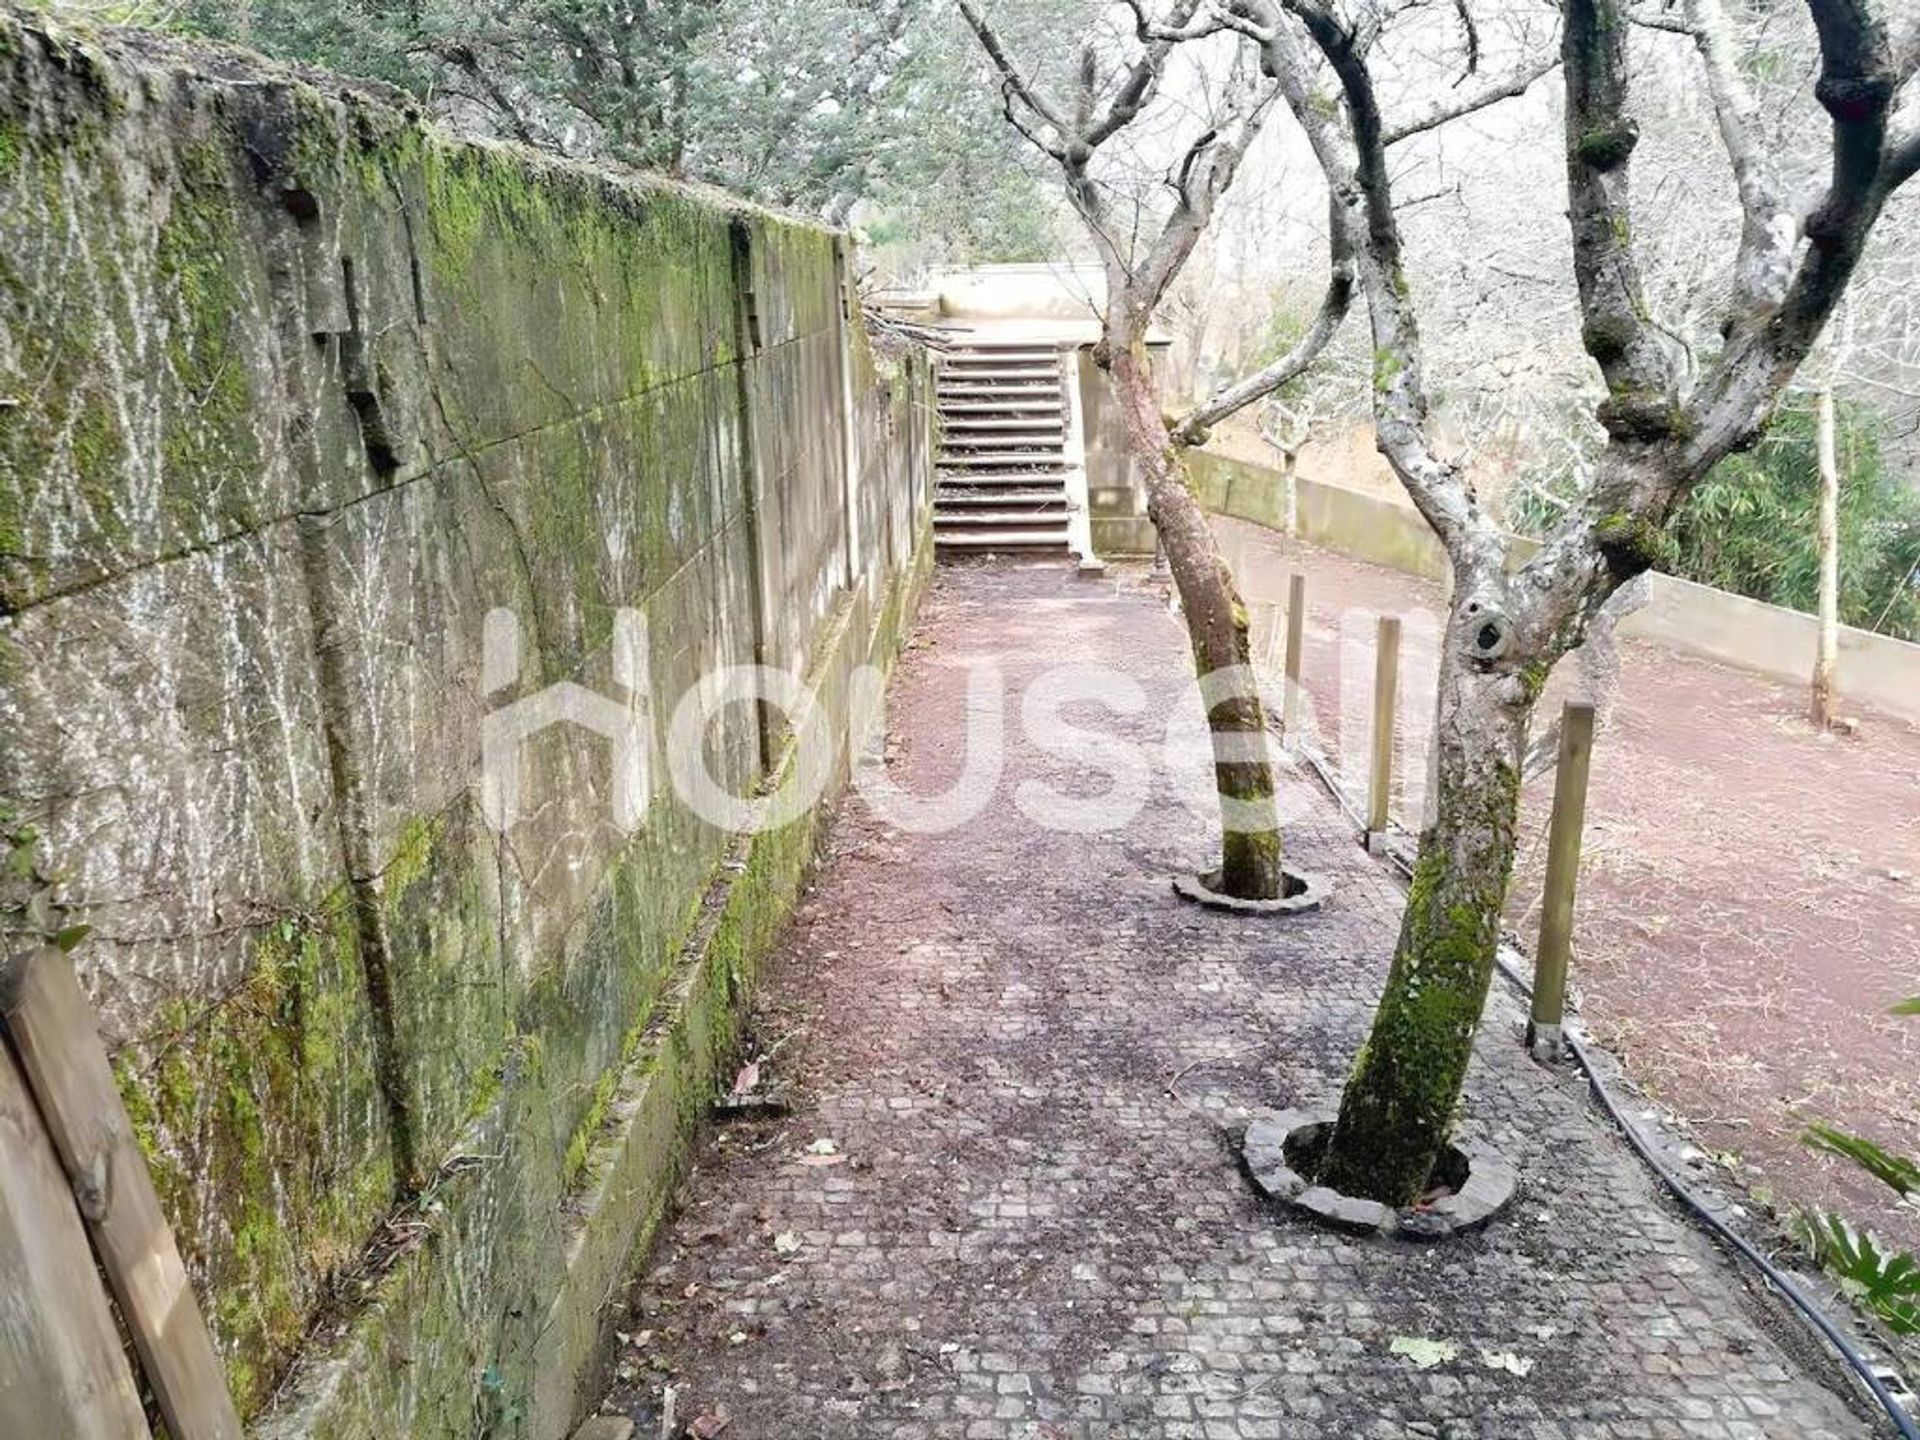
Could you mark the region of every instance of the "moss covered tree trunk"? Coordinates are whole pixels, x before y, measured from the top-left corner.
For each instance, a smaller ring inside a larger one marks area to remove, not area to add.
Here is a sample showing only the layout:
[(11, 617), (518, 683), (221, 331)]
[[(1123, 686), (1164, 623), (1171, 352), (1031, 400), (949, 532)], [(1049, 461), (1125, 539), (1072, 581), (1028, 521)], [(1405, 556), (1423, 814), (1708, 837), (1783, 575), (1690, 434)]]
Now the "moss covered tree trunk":
[(1137, 341), (1104, 356), (1121, 410), (1129, 452), (1145, 476), (1149, 512), (1178, 590), (1195, 664), (1207, 701), (1216, 783), (1222, 811), (1222, 866), (1215, 888), (1242, 899), (1275, 899), (1284, 896), (1282, 850), (1264, 710), (1252, 666), (1247, 612), (1203, 510), (1191, 492), (1185, 465), (1162, 416), (1152, 370), (1143, 343)]
[[(1451, 638), (1443, 657), (1435, 731), (1437, 792), (1433, 823), (1423, 834), (1384, 996), (1347, 1083), (1319, 1178), (1339, 1191), (1399, 1206), (1411, 1202), (1424, 1190), (1451, 1128), (1494, 964), (1505, 894), (1513, 863), (1522, 756), (1534, 690), (1519, 674), (1484, 670)], [(1479, 622), (1463, 605), (1455, 611), (1453, 633)]]

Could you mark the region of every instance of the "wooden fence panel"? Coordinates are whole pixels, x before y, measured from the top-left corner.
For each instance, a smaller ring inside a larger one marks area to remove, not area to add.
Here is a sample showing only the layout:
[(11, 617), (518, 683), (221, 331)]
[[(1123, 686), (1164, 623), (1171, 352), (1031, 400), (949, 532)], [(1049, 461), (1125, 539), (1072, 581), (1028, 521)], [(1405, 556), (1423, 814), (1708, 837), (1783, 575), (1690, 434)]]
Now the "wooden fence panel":
[(150, 1434), (133, 1379), (65, 1173), (9, 1046), (0, 1038), (0, 1436), (72, 1434), (99, 1440), (147, 1440)]
[(65, 953), (44, 946), (17, 962), (0, 1003), (8, 1031), (69, 1180), (172, 1440), (244, 1440), (220, 1364), (116, 1087), (91, 1008)]

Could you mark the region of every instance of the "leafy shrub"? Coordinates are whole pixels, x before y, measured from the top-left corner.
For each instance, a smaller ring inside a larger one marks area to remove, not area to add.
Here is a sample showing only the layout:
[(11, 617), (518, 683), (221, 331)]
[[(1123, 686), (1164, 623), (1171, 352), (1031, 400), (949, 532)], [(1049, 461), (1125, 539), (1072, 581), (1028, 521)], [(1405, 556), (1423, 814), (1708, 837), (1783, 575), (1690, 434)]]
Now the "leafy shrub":
[[(1812, 1256), (1834, 1276), (1844, 1290), (1880, 1318), (1894, 1333), (1904, 1336), (1920, 1335), (1920, 1262), (1907, 1252), (1883, 1249), (1871, 1234), (1833, 1213), (1815, 1210), (1801, 1215), (1800, 1229)], [(1814, 1124), (1805, 1131), (1802, 1139), (1814, 1148), (1834, 1154), (1874, 1177), (1909, 1203), (1920, 1198), (1920, 1163), (1885, 1150), (1870, 1140), (1826, 1124)], [(1893, 1006), (1894, 1014), (1920, 1015), (1920, 997)]]
[[(1818, 588), (1816, 418), (1810, 397), (1797, 397), (1782, 407), (1754, 451), (1729, 457), (1716, 466), (1676, 514), (1672, 528), (1677, 550), (1673, 571), (1686, 578), (1806, 612), (1816, 609)], [(1884, 465), (1874, 416), (1860, 406), (1841, 404), (1837, 416), (1837, 450), (1842, 480), (1839, 509), (1840, 618), (1844, 623), (1913, 639), (1920, 638), (1920, 592), (1913, 583), (1916, 562), (1920, 562), (1920, 497)]]
[[(1728, 457), (1713, 469), (1678, 510), (1672, 522), (1673, 554), (1661, 568), (1687, 579), (1809, 613), (1816, 609), (1818, 580), (1816, 420), (1812, 396), (1792, 396), (1779, 410), (1754, 450)], [(1844, 402), (1837, 407), (1837, 448), (1842, 477), (1839, 514), (1840, 618), (1844, 623), (1911, 640), (1920, 640), (1920, 496), (1884, 463), (1876, 415), (1865, 407)], [(1572, 477), (1518, 489), (1510, 500), (1510, 519), (1525, 533), (1540, 535), (1553, 528), (1575, 483)]]

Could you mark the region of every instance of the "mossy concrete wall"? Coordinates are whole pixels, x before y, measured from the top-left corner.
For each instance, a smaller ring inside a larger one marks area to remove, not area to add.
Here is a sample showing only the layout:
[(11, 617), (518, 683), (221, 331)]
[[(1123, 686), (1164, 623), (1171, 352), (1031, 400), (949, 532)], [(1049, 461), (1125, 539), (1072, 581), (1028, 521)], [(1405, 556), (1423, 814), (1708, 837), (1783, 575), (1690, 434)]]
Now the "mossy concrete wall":
[[(877, 363), (860, 328), (837, 236), (680, 186), (564, 164), (435, 132), (392, 96), (126, 33), (73, 34), (0, 8), (0, 727), (0, 797), (38, 827), (66, 899), (95, 932), (78, 954), (127, 1099), (243, 1409), (270, 1435), (458, 1437), (564, 1434), (606, 1297), (658, 1214), (743, 994), (811, 855), (814, 814), (751, 842), (703, 819), (660, 783), (634, 834), (614, 824), (607, 744), (576, 727), (546, 729), (521, 750), (524, 815), (503, 836), (479, 808), (481, 718), (497, 705), (567, 679), (647, 710), (659, 754), (673, 706), (704, 674), (756, 660), (812, 679), (823, 714), (844, 722), (852, 666), (891, 657), (928, 556), (927, 374), (918, 357)], [(706, 732), (714, 778), (745, 795), (790, 765), (784, 728), (736, 704)], [(521, 670), (504, 690), (482, 685), (482, 622), (500, 606), (519, 618)], [(644, 614), (650, 643), (638, 689), (615, 683), (612, 641), (623, 608)]]

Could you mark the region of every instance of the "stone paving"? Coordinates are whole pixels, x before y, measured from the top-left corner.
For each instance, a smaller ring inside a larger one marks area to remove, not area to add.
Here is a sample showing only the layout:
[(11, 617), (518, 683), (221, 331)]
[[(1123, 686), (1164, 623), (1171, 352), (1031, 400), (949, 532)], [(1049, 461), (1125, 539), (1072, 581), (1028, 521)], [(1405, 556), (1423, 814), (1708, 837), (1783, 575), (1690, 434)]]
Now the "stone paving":
[[(967, 664), (990, 656), (1006, 676), (1007, 776), (986, 812), (953, 833), (913, 836), (888, 827), (856, 797), (842, 806), (816, 883), (765, 978), (753, 1026), (764, 1079), (790, 1088), (791, 1115), (722, 1129), (706, 1144), (630, 1307), (606, 1412), (628, 1414), (652, 1438), (670, 1384), (679, 1427), (736, 1440), (884, 1437), (907, 1440), (1476, 1436), (1538, 1440), (1860, 1436), (1874, 1431), (1839, 1393), (1844, 1383), (1710, 1243), (1680, 1219), (1571, 1078), (1542, 1072), (1519, 1049), (1520, 1009), (1498, 987), (1466, 1098), (1462, 1132), (1518, 1165), (1521, 1195), (1484, 1234), (1437, 1247), (1340, 1237), (1279, 1214), (1257, 1198), (1238, 1169), (1232, 1138), (1253, 1107), (1332, 1104), (1383, 977), (1401, 898), (1395, 882), (1356, 846), (1340, 812), (1301, 782), (1291, 787), (1290, 857), (1335, 884), (1322, 911), (1279, 919), (1212, 914), (1174, 899), (1168, 877), (1210, 862), (1211, 830), (1158, 776), (1151, 806), (1114, 833), (1070, 834), (1033, 824), (1015, 798), (1022, 780), (1092, 795), (1108, 785), (1095, 744), (1041, 750), (1021, 734), (1019, 696), (1039, 669), (1064, 661), (1108, 664), (1137, 680), (1152, 702), (1136, 717), (1072, 707), (1075, 723), (1153, 743), (1189, 672), (1180, 627), (1137, 578), (1091, 583), (1054, 568), (977, 565), (942, 569), (892, 693), (888, 763), (895, 780), (918, 794), (941, 791), (960, 769)], [(1186, 768), (1182, 784), (1204, 796), (1204, 772)]]

